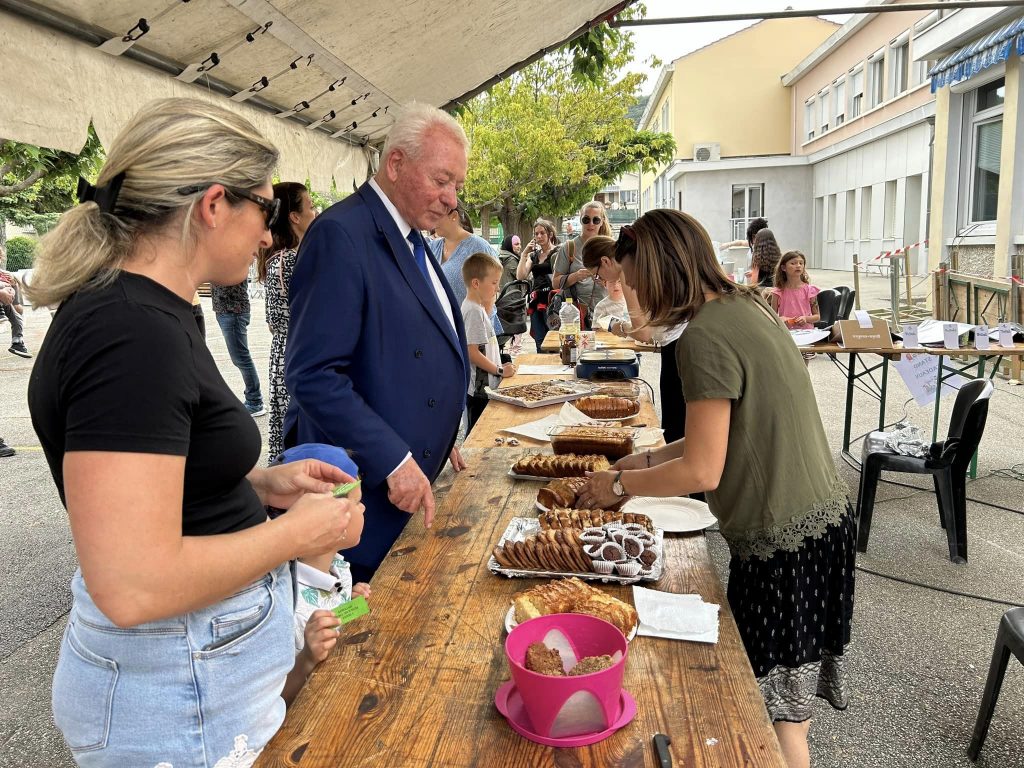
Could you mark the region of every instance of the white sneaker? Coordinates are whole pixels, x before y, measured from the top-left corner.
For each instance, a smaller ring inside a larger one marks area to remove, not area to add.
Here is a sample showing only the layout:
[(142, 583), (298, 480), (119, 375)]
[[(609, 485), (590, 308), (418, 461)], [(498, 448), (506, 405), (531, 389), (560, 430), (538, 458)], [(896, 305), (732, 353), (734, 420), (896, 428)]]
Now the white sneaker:
[(246, 406), (247, 410), (248, 410), (250, 415), (254, 418), (265, 416), (267, 413), (266, 407), (262, 406), (258, 407), (257, 409), (253, 410), (248, 406)]

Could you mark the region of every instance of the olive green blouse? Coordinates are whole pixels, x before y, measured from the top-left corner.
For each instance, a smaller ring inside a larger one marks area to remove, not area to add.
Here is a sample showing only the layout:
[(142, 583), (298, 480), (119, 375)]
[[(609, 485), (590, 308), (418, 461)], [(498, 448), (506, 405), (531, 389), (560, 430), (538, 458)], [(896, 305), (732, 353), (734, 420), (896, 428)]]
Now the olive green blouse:
[(839, 522), (847, 506), (847, 488), (839, 478), (823, 428), (811, 382), (800, 352), (783, 325), (759, 296), (724, 296), (700, 307), (677, 344), (676, 355), (686, 401), (725, 399), (732, 401), (726, 460), (720, 483), (706, 498), (734, 555), (745, 558), (752, 555), (767, 558), (778, 550), (797, 551), (807, 539), (820, 537), (828, 526)]

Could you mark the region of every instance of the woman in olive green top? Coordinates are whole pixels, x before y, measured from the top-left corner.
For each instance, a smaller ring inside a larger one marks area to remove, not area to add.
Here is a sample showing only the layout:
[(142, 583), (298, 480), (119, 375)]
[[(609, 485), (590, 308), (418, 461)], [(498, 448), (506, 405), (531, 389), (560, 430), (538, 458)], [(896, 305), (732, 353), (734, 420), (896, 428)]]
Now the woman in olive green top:
[(677, 345), (677, 361), (687, 404), (686, 437), (665, 447), (622, 459), (609, 472), (595, 473), (581, 497), (581, 507), (605, 506), (623, 496), (681, 496), (703, 490), (731, 550), (728, 598), (789, 766), (808, 766), (807, 735), (814, 698), (819, 695), (839, 710), (847, 706), (842, 654), (850, 638), (854, 584), (855, 522), (825, 436), (807, 370), (791, 336), (758, 293), (729, 281), (717, 261), (708, 235), (694, 218), (673, 210), (653, 210), (621, 231), (615, 257), (653, 325), (672, 326), (690, 322)]

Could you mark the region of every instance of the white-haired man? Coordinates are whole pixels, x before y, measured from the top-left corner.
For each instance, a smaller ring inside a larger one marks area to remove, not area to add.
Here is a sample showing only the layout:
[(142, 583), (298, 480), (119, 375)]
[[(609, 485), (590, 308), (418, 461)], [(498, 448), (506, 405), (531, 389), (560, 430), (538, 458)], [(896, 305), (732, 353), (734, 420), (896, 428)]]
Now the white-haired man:
[(428, 526), (435, 511), (431, 487), (449, 455), (457, 472), (465, 466), (454, 445), (468, 390), (467, 346), (459, 306), (421, 234), (453, 209), (466, 175), (468, 142), (461, 127), (451, 116), (433, 107), (414, 103), (406, 107), (386, 140), (378, 173), (357, 192), (320, 215), (305, 233), (290, 286), (291, 313), (285, 379), (291, 398), (284, 425), (286, 447), (303, 443), (327, 443), (351, 450), (363, 472), (363, 502), (366, 508), (366, 524), (360, 545), (343, 551), (356, 581), (369, 581), (410, 517), (422, 509)]

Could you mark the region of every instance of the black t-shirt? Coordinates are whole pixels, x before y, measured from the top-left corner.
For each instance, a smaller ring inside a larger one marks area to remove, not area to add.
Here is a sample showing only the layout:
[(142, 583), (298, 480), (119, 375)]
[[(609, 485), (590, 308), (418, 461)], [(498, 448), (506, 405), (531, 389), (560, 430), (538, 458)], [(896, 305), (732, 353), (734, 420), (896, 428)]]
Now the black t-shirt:
[(225, 382), (199, 332), (190, 303), (147, 277), (125, 272), (103, 288), (78, 291), (59, 307), (40, 349), (31, 375), (28, 397), (32, 421), (64, 504), (63, 458), (69, 451), (112, 451), (186, 456), (182, 524), (183, 535), (208, 535), (238, 531), (266, 521), (265, 510), (246, 476), (259, 459), (261, 439), (257, 426)]

